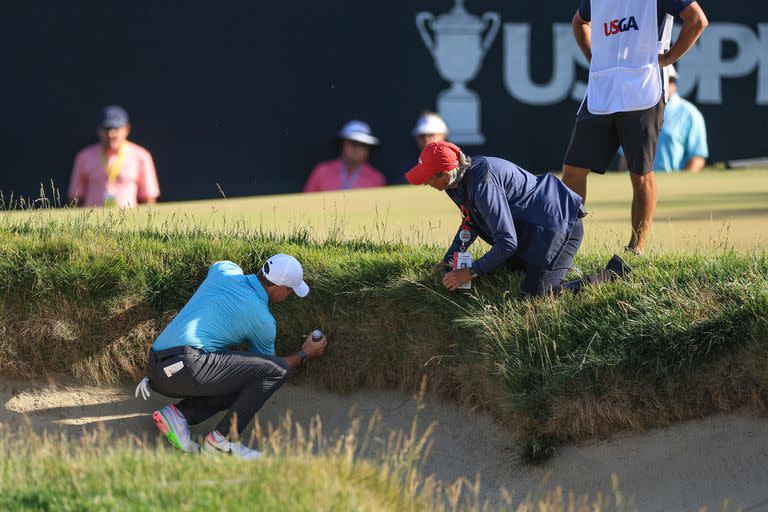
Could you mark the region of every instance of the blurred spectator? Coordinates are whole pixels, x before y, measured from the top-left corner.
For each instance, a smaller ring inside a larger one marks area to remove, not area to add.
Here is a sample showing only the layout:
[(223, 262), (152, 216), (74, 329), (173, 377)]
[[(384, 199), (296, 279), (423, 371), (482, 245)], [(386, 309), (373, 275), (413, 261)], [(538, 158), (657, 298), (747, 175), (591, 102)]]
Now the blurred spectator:
[(134, 207), (139, 203), (154, 204), (160, 194), (156, 172), (152, 157), (147, 150), (127, 140), (131, 128), (127, 112), (119, 106), (108, 106), (102, 111), (97, 128), (99, 143), (82, 149), (76, 157), (69, 186), (69, 197), (76, 205), (88, 207), (99, 206), (116, 206), (120, 208)]
[(429, 111), (425, 111), (419, 118), (412, 133), (415, 138), (420, 153), (430, 142), (446, 141), (449, 132), (446, 124), (439, 114)]
[[(419, 149), (419, 154), (430, 142), (446, 141), (449, 133), (448, 127), (440, 115), (431, 111), (424, 111), (418, 118), (415, 126), (411, 132)], [(405, 179), (405, 175), (417, 162), (418, 156), (414, 153), (413, 155), (401, 161), (399, 167), (400, 171), (398, 174), (401, 183), (408, 183)]]
[(372, 135), (369, 125), (361, 121), (350, 121), (340, 131), (338, 137), (341, 142), (341, 155), (337, 159), (320, 163), (312, 171), (304, 187), (304, 192), (315, 192), (335, 190), (344, 190), (386, 186), (386, 180), (382, 173), (367, 164), (371, 149), (379, 145), (379, 140)]
[(654, 164), (654, 169), (668, 171), (683, 170), (693, 172), (698, 172), (705, 166), (708, 150), (705, 121), (701, 113), (694, 105), (677, 94), (677, 83), (679, 76), (674, 66), (670, 66), (670, 85), (669, 91), (670, 97), (663, 116), (663, 123)]
[[(677, 83), (679, 75), (674, 66), (670, 66), (669, 100), (663, 115), (663, 121), (654, 162), (654, 170), (671, 172), (678, 171), (698, 172), (705, 166), (708, 155), (708, 148), (705, 121), (700, 111), (694, 105), (677, 94)], [(626, 164), (622, 156), (619, 165), (620, 170), (626, 169)]]

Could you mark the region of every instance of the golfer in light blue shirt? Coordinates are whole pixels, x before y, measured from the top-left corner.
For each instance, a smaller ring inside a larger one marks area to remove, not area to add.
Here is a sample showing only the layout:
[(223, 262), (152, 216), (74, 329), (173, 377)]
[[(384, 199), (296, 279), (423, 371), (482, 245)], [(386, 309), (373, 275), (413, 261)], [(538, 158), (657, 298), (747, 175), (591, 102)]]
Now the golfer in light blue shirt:
[[(674, 66), (670, 66), (670, 74), (669, 97), (663, 116), (663, 123), (658, 142), (654, 163), (654, 171), (675, 172), (679, 171), (698, 172), (704, 168), (708, 155), (708, 148), (705, 122), (703, 116), (697, 107), (677, 94), (677, 82), (679, 75)], [(626, 166), (623, 149), (619, 148), (618, 154), (621, 158), (619, 168), (623, 170)]]
[(155, 352), (181, 345), (189, 346), (207, 352), (221, 352), (245, 343), (249, 345), (252, 352), (269, 355), (275, 355), (276, 322), (269, 309), (267, 292), (260, 283), (256, 275), (245, 275), (240, 267), (231, 261), (219, 261), (212, 265), (206, 278), (186, 305), (157, 338), (152, 347)]
[[(260, 458), (260, 452), (242, 444), (237, 439), (260, 408), (286, 381), (291, 370), (307, 361), (323, 354), (327, 343), (325, 336), (307, 336), (301, 349), (293, 354), (281, 357), (275, 355), (276, 322), (269, 309), (269, 304), (282, 302), (292, 296), (305, 297), (310, 291), (303, 279), (303, 267), (293, 256), (277, 254), (266, 260), (257, 274), (245, 274), (238, 265), (230, 261), (219, 261), (212, 265), (205, 279), (188, 302), (156, 339), (148, 355), (147, 377), (138, 385), (136, 393), (148, 397), (150, 388), (167, 396), (181, 398), (180, 402), (163, 407), (153, 413), (154, 422), (173, 446), (185, 451), (201, 450), (215, 454), (225, 454), (249, 460)], [(222, 410), (228, 410), (217, 427), (207, 435), (201, 448), (191, 439), (189, 426), (201, 423)], [(247, 351), (237, 350), (242, 345), (249, 346)]]

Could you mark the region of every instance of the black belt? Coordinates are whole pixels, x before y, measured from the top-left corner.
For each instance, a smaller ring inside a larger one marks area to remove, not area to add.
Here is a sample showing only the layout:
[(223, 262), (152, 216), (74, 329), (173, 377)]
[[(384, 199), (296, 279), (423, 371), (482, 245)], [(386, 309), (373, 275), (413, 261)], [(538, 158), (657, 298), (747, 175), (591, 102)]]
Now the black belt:
[(580, 206), (576, 217), (580, 219), (586, 217), (588, 214), (588, 212), (585, 206), (583, 204), (581, 205)]
[(179, 346), (157, 351), (150, 349), (150, 356), (154, 357), (156, 361), (162, 361), (169, 358), (179, 355), (184, 354), (194, 354), (196, 355), (204, 352), (193, 347), (185, 346)]

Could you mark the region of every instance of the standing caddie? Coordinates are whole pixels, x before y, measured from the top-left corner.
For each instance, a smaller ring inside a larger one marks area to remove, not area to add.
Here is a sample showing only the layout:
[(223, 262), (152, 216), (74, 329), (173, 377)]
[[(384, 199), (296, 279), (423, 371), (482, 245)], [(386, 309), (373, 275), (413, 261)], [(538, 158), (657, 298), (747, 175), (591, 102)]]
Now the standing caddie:
[[(298, 353), (282, 357), (275, 356), (276, 323), (268, 304), (281, 302), (294, 294), (303, 298), (310, 290), (303, 280), (302, 265), (292, 256), (278, 253), (267, 260), (257, 275), (245, 275), (240, 267), (231, 261), (219, 261), (212, 265), (206, 278), (188, 302), (156, 339), (148, 355), (147, 377), (137, 387), (136, 394), (148, 398), (150, 388), (167, 396), (181, 398), (178, 403), (168, 405), (153, 413), (154, 422), (173, 446), (185, 451), (195, 451), (199, 446), (191, 439), (189, 425), (201, 423), (221, 411), (227, 411), (216, 427), (205, 438), (202, 451), (214, 454), (227, 454), (249, 460), (260, 458), (260, 453), (236, 440), (262, 406), (286, 381), (292, 369), (324, 353), (327, 342), (323, 335), (316, 341), (309, 335)], [(237, 346), (249, 344), (249, 351), (237, 351)]]
[[(564, 161), (563, 182), (585, 200), (587, 176), (590, 171), (604, 173), (619, 147), (623, 147), (633, 188), (631, 212), (632, 234), (626, 249), (640, 255), (656, 209), (657, 191), (653, 165), (665, 105), (668, 98), (668, 66), (674, 63), (691, 48), (708, 24), (702, 9), (694, 0), (581, 0), (572, 22), (575, 39), (590, 64), (587, 92), (578, 113)], [(678, 40), (670, 47), (673, 17), (681, 17), (683, 24)]]

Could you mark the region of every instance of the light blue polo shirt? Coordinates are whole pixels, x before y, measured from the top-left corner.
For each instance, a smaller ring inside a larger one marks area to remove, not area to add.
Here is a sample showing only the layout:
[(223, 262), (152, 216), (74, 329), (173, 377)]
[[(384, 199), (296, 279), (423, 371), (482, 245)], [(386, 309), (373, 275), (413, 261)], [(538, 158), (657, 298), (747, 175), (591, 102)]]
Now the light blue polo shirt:
[(274, 345), (276, 334), (276, 322), (269, 310), (267, 293), (255, 275), (245, 275), (238, 265), (230, 261), (219, 261), (212, 265), (206, 278), (188, 302), (171, 322), (161, 333), (153, 344), (152, 349), (158, 351), (179, 346), (189, 346), (208, 352), (216, 352), (228, 350), (245, 342), (249, 343), (251, 351), (274, 356)]
[(666, 106), (663, 116), (663, 122), (654, 163), (654, 170), (673, 171), (684, 169), (688, 161), (694, 157), (709, 157), (704, 118), (698, 109), (690, 102), (676, 94), (671, 97)]
[[(678, 94), (674, 94), (668, 101), (663, 116), (663, 123), (658, 142), (657, 150), (654, 161), (654, 171), (676, 172), (684, 169), (688, 161), (692, 158), (698, 156), (706, 159), (709, 155), (704, 118), (698, 109), (690, 102), (682, 98)], [(619, 146), (618, 155), (624, 156), (623, 148)]]

